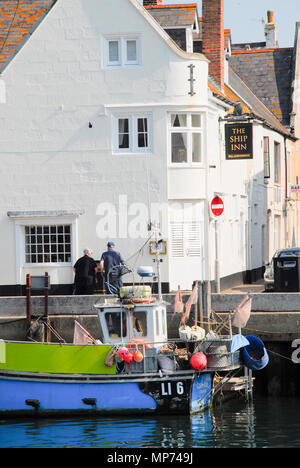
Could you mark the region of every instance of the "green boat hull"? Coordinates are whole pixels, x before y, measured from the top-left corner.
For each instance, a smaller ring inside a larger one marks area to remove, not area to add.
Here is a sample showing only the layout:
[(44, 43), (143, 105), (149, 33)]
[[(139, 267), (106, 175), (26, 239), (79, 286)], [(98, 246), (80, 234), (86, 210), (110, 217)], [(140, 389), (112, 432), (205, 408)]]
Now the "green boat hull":
[(116, 366), (109, 367), (105, 365), (105, 360), (112, 347), (109, 345), (90, 345), (58, 344), (0, 341), (0, 370), (23, 372), (66, 374), (91, 374), (116, 375)]

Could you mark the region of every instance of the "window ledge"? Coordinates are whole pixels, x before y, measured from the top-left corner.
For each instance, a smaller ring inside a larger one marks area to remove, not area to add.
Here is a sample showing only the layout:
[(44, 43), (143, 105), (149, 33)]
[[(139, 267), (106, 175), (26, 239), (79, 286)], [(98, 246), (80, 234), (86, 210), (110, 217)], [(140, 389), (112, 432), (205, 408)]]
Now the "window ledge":
[(22, 264), (22, 268), (42, 268), (44, 269), (50, 267), (48, 268), (67, 267), (71, 267), (73, 266), (71, 262), (69, 263), (64, 262), (61, 262), (57, 263), (26, 263)]
[(79, 216), (84, 214), (84, 210), (60, 210), (56, 211), (11, 211), (7, 212), (7, 216), (11, 218), (31, 218), (35, 217), (39, 218), (44, 217), (48, 217), (69, 216)]
[(204, 167), (204, 163), (194, 164), (174, 163), (169, 165), (168, 168), (173, 169), (203, 169)]
[(121, 152), (123, 151), (118, 152), (116, 151), (112, 152), (112, 155), (115, 156), (134, 156), (149, 155), (153, 155), (153, 153), (150, 149), (149, 151), (143, 151), (139, 152), (135, 151), (131, 152)]

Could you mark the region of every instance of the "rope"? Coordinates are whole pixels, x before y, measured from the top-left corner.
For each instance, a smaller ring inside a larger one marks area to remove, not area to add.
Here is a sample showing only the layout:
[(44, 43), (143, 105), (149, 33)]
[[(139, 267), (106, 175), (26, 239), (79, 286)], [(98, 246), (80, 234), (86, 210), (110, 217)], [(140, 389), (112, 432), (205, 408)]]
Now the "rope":
[[(284, 333), (282, 331), (278, 332), (274, 331), (260, 330), (255, 329), (251, 328), (244, 327), (244, 330), (252, 331), (263, 334), (268, 334), (273, 335), (280, 334)], [(284, 332), (287, 333), (295, 333), (293, 332)]]
[[(284, 332), (281, 331), (275, 331), (261, 330), (247, 327), (243, 327), (243, 330), (251, 331), (252, 332), (256, 332), (262, 334), (276, 335), (280, 335)], [(220, 321), (212, 322), (210, 323), (220, 325), (224, 325), (224, 328), (229, 329), (229, 327), (225, 324), (225, 320), (227, 319), (221, 319)], [(212, 310), (212, 314), (215, 318), (219, 318), (221, 317)], [(287, 334), (295, 333), (291, 331), (289, 332), (285, 332)]]
[(154, 233), (153, 231), (151, 234), (139, 249), (133, 254), (125, 261), (126, 263), (137, 255), (140, 254), (143, 249), (151, 239), (153, 237)]
[(279, 353), (277, 353), (268, 349), (267, 350), (268, 352), (272, 354), (277, 355), (279, 357), (283, 358), (292, 362), (294, 362), (292, 359), (286, 356), (282, 355)]
[(59, 334), (51, 325), (49, 322), (45, 321), (43, 321), (44, 325), (55, 335), (58, 340), (63, 342), (66, 343), (66, 342)]
[(0, 326), (3, 325), (9, 325), (9, 324), (17, 322), (23, 320), (23, 321), (28, 319), (24, 318), (20, 318), (22, 319), (17, 319), (6, 322), (0, 322)]

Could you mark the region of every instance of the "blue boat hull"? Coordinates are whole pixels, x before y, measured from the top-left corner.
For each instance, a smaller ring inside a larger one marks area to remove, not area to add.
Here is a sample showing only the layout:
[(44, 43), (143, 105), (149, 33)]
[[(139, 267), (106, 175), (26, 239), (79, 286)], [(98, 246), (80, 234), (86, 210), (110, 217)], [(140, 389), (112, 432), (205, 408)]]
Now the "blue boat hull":
[(100, 415), (119, 414), (162, 414), (166, 413), (183, 414), (189, 414), (196, 411), (202, 411), (210, 405), (212, 381), (212, 374), (195, 374), (145, 378), (118, 379), (95, 377), (89, 378), (81, 376), (74, 376), (64, 380), (63, 376), (35, 375), (27, 375), (17, 376), (7, 373), (0, 376), (0, 416), (8, 417), (13, 416), (37, 417), (48, 416), (88, 414)]

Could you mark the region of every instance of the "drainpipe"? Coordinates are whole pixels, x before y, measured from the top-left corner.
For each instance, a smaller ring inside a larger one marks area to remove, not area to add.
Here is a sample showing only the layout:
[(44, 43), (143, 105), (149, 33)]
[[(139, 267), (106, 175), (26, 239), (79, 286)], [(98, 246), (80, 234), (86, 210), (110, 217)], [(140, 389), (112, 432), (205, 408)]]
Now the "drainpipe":
[(253, 171), (251, 171), (251, 172), (248, 183), (248, 221), (247, 238), (246, 242), (247, 248), (247, 262), (246, 271), (248, 271), (249, 278), (248, 280), (251, 284), (252, 282), (252, 228), (252, 214), (253, 192)]
[(284, 211), (285, 223), (284, 222), (285, 229), (285, 247), (288, 247), (288, 197), (288, 171), (287, 150), (287, 139), (288, 138), (284, 137), (284, 147), (285, 167), (285, 191), (284, 208), (283, 213)]

